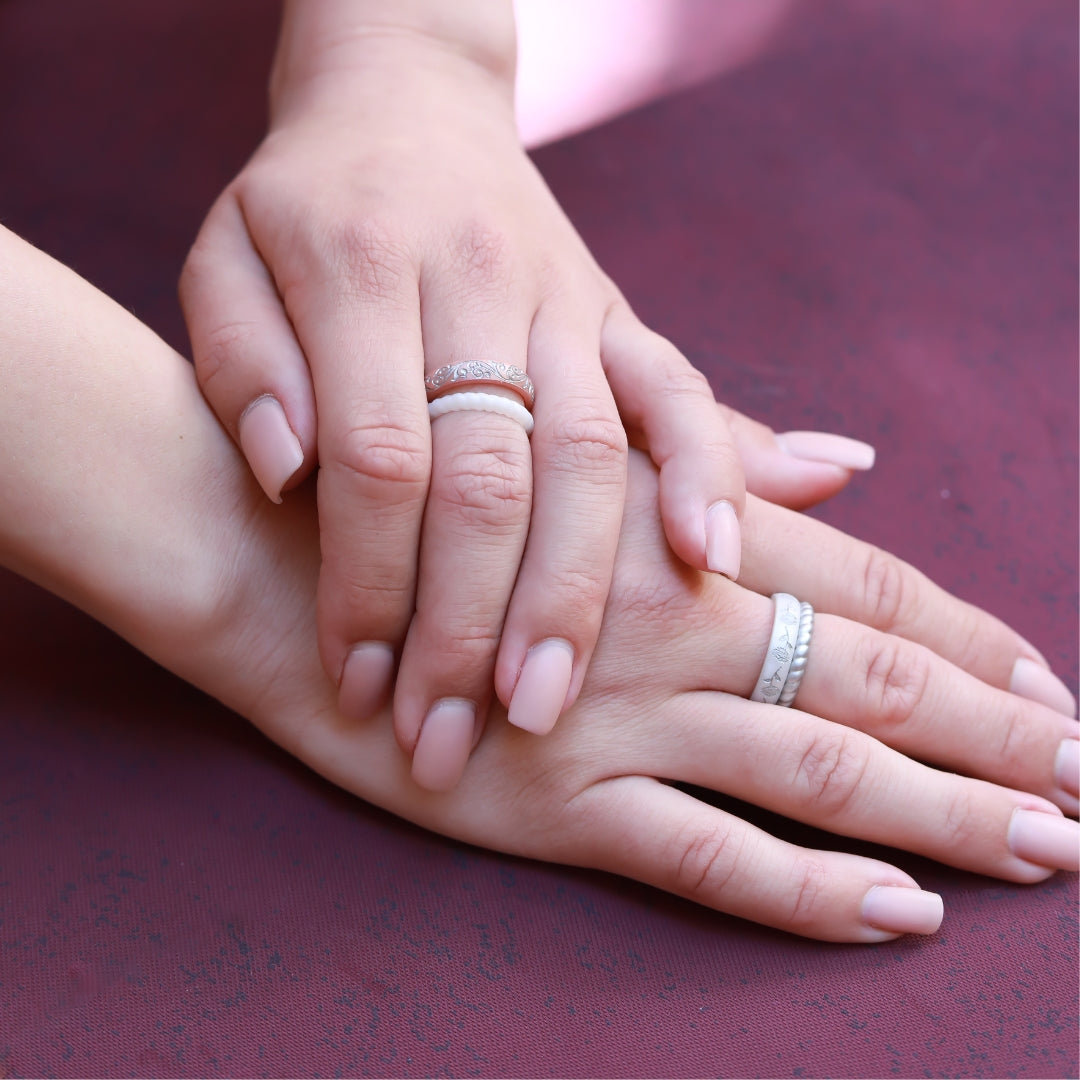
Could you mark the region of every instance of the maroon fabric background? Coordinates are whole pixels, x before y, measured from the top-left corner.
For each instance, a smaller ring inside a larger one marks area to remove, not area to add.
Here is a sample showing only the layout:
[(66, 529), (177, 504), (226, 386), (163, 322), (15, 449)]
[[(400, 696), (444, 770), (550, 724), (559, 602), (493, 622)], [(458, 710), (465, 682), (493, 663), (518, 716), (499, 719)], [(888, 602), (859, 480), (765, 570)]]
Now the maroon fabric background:
[[(229, 714), (64, 605), (11, 577), (0, 577), (0, 1075), (1077, 1076), (1077, 878), (1064, 874), (1037, 888), (1014, 887), (898, 854), (895, 861), (945, 896), (947, 918), (938, 936), (874, 948), (815, 945), (717, 915), (626, 881), (490, 855), (425, 833), (337, 792)], [(540, 153), (537, 160), (595, 253), (648, 322), (683, 346), (725, 399), (777, 426), (844, 430), (879, 446), (879, 466), (822, 512), (831, 521), (907, 556), (947, 587), (1003, 616), (1040, 647), (1077, 688), (1077, 7), (1071, 0), (838, 0), (806, 7), (762, 60), (727, 78)], [(0, 0), (0, 214), (4, 222), (79, 270), (184, 349), (173, 283), (202, 214), (259, 138), (276, 11), (261, 0)], [(756, 814), (786, 836), (826, 844), (827, 838)]]

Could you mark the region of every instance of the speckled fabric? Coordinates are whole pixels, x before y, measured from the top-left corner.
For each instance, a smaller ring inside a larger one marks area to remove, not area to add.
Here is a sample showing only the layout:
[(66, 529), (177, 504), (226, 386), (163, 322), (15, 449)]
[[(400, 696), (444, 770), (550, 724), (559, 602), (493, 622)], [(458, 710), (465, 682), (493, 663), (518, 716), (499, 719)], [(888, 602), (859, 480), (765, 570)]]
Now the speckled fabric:
[[(12, 577), (0, 577), (0, 1076), (1077, 1076), (1077, 878), (1064, 874), (1038, 887), (1018, 888), (892, 852), (881, 853), (945, 896), (947, 918), (938, 936), (871, 948), (813, 944), (737, 921), (621, 880), (488, 854), (422, 832), (331, 788), (222, 708), (164, 672), (80, 614)], [(735, 74), (538, 154), (537, 161), (596, 255), (649, 323), (681, 345), (726, 400), (780, 428), (822, 427), (861, 436), (879, 446), (878, 467), (821, 512), (828, 520), (910, 558), (948, 588), (1002, 616), (1039, 646), (1077, 688), (1077, 7), (1071, 0), (818, 0), (797, 15), (765, 58)], [(210, 202), (258, 141), (276, 15), (262, 0), (0, 0), (0, 217), (105, 289), (181, 348), (187, 345), (173, 290), (182, 259)], [(819, 834), (755, 813), (785, 837), (827, 844)]]

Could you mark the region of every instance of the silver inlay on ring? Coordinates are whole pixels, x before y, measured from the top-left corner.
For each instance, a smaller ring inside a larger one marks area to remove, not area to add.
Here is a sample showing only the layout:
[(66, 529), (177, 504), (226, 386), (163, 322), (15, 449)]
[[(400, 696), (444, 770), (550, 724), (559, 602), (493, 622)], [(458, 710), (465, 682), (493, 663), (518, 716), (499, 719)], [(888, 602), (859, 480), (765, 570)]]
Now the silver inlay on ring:
[(450, 391), (467, 387), (496, 386), (511, 390), (518, 395), (527, 409), (532, 409), (535, 398), (535, 389), (532, 381), (524, 370), (513, 365), (483, 360), (471, 360), (441, 367), (425, 378), (425, 387), (429, 402)]
[(800, 602), (793, 596), (786, 593), (775, 593), (772, 598), (775, 606), (772, 632), (762, 669), (749, 700), (776, 705), (784, 688), (794, 657), (800, 619)]

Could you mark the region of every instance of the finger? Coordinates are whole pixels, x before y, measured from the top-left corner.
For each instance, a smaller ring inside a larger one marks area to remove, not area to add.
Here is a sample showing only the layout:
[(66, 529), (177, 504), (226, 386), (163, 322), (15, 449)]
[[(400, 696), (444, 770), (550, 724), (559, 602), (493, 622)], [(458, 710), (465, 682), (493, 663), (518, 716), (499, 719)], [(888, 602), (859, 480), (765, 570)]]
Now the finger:
[(865, 471), (873, 466), (875, 455), (873, 447), (863, 442), (843, 436), (820, 432), (789, 432), (777, 434), (769, 427), (721, 404), (744, 468), (747, 490), (762, 499), (794, 509), (805, 509), (835, 495), (850, 481), (855, 471)]
[(1041, 795), (1075, 815), (1077, 808), (1077, 780), (1069, 780), (1067, 756), (1080, 734), (1077, 722), (1037, 703), (989, 686), (947, 662), (925, 647), (834, 616), (815, 616), (812, 645), (814, 661), (808, 664), (798, 693), (797, 707), (866, 732), (904, 752), (954, 770)]
[(409, 253), (373, 229), (359, 228), (330, 237), (319, 250), (302, 253), (287, 302), (307, 348), (319, 409), (319, 462), (318, 498), (322, 559), (317, 601), (320, 654), (327, 673), (339, 687), (339, 704), (344, 716), (365, 720), (383, 703), (390, 690), (396, 657), (405, 637), (413, 609), (420, 530), (430, 468), (430, 430), (423, 387), (423, 355), (416, 270)]
[(549, 301), (534, 318), (529, 339), (529, 365), (536, 387), (532, 448), (534, 492), (532, 518), (524, 556), (507, 617), (496, 672), (496, 688), (512, 724), (538, 734), (546, 734), (577, 697), (595, 647), (610, 586), (624, 504), (627, 454), (626, 435), (598, 360), (598, 321), (574, 306)]
[(267, 267), (253, 245), (239, 204), (227, 193), (211, 210), (180, 275), (180, 297), (190, 335), (196, 372), (204, 396), (243, 452), (258, 482), (271, 500), (281, 502), (281, 492), (309, 475), (316, 461), (316, 428), (314, 394), (307, 363)]
[[(806, 667), (794, 704), (795, 708), (864, 732), (898, 750), (943, 767), (1043, 796), (1068, 813), (1076, 814), (1080, 783), (1077, 753), (1080, 728), (1074, 720), (1044, 706), (982, 682), (921, 645), (818, 610), (814, 617)], [(681, 636), (670, 650), (656, 644), (657, 662), (667, 670), (681, 670), (707, 687), (749, 698), (772, 652), (773, 601), (748, 590), (716, 583), (706, 604), (702, 596), (696, 609), (681, 613), (698, 632)]]
[[(528, 435), (520, 423), (505, 414), (471, 410), (444, 413), (431, 420), (432, 470), (421, 541), (416, 609), (402, 656), (394, 702), (395, 731), (402, 748), (414, 753), (413, 777), (422, 786), (446, 791), (456, 783), (487, 712), (500, 637), (525, 545), (532, 499), (532, 466)], [(421, 313), (428, 374), (448, 364), (485, 359), (525, 369), (528, 329), (535, 309), (527, 291), (510, 288), (498, 240), (471, 234), (449, 244), (450, 258), (425, 267), (421, 280)], [(485, 386), (482, 392), (517, 399), (512, 390)]]
[(602, 329), (601, 354), (608, 379), (625, 426), (638, 434), (660, 471), (660, 506), (666, 535), (673, 550), (687, 564), (697, 569), (717, 571), (732, 579), (738, 578), (741, 555), (740, 522), (745, 500), (744, 469), (722, 411), (716, 403), (706, 378), (667, 340), (645, 327), (621, 300), (609, 309)]
[(716, 790), (818, 828), (919, 853), (960, 868), (1019, 882), (1040, 881), (1057, 869), (1075, 870), (1080, 856), (1080, 827), (1046, 799), (979, 780), (933, 769), (885, 745), (865, 733), (802, 712), (701, 692), (679, 697), (662, 741), (658, 736), (649, 749), (655, 768), (663, 775)]
[(521, 426), (510, 418), (485, 412), (460, 412), (439, 416), (432, 424), (433, 468), (421, 543), (416, 609), (403, 652), (394, 703), (395, 730), (400, 744), (421, 762), (413, 777), (424, 786), (446, 791), (456, 783), (475, 739), (473, 725), (454, 719), (455, 740), (439, 738), (442, 769), (425, 764), (434, 753), (417, 742), (431, 743), (430, 724), (445, 725), (449, 707), (482, 721), (490, 701), (494, 666), (508, 597), (513, 589), (528, 527), (531, 486), (528, 440)]
[(576, 834), (584, 837), (584, 858), (571, 852), (563, 858), (630, 877), (728, 914), (818, 940), (869, 943), (892, 940), (904, 933), (931, 934), (939, 927), (943, 912), (941, 896), (920, 890), (914, 879), (886, 863), (845, 853), (808, 850), (780, 840), (734, 816), (642, 775), (601, 782), (577, 798), (578, 809), (588, 826)]
[[(990, 685), (1007, 689), (1070, 716), (1076, 716), (1076, 704), (1070, 692), (1047, 668), (1039, 652), (998, 619), (946, 593), (918, 571), (892, 555), (812, 519), (757, 502), (748, 507), (744, 529), (749, 530), (745, 548), (749, 554), (744, 585), (762, 592), (787, 591), (813, 604), (817, 610), (836, 614), (921, 644)], [(814, 558), (798, 557), (792, 553), (811, 553)]]

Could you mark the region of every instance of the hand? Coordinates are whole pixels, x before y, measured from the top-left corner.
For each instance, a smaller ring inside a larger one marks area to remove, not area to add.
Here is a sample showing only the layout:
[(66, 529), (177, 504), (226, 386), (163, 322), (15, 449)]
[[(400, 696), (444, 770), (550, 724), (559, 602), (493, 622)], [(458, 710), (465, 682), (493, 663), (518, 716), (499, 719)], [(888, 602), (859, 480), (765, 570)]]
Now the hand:
[[(744, 701), (760, 665), (772, 617), (768, 598), (722, 579), (689, 571), (670, 555), (657, 520), (657, 475), (635, 457), (616, 579), (597, 654), (579, 702), (550, 739), (532, 740), (497, 717), (462, 785), (445, 795), (410, 785), (410, 768), (438, 769), (438, 745), (431, 743), (410, 764), (382, 724), (359, 727), (340, 715), (315, 649), (313, 588), (320, 564), (315, 509), (306, 491), (281, 508), (271, 508), (242, 473), (237, 457), (201, 400), (188, 365), (124, 311), (52, 261), (0, 231), (0, 374), (8, 391), (0, 401), (0, 443), (20, 447), (17, 468), (0, 475), (0, 560), (80, 604), (155, 658), (252, 718), (273, 738), (339, 784), (438, 831), (501, 850), (623, 873), (716, 907), (811, 936), (861, 942), (934, 927), (941, 908), (905, 874), (877, 860), (792, 847), (656, 778), (714, 788), (837, 832), (902, 847), (1007, 880), (1032, 882), (1077, 862), (1077, 828), (1057, 808), (1076, 814), (1078, 731), (1071, 698), (1022, 639), (994, 619), (944, 594), (907, 566), (809, 519), (750, 499), (747, 506), (745, 583), (763, 592), (785, 587), (818, 607), (810, 664), (793, 711)], [(1056, 703), (1060, 712), (1005, 691), (1013, 682), (1028, 695)], [(904, 752), (970, 775), (937, 772)]]
[[(311, 4), (293, 6), (278, 63), (270, 135), (213, 208), (185, 267), (182, 294), (202, 389), (273, 499), (319, 466), (318, 494), (323, 564), (318, 589), (318, 637), (323, 666), (338, 688), (343, 714), (366, 719), (383, 702), (398, 671), (392, 711), (399, 744), (411, 753), (428, 717), (449, 707), (479, 732), (494, 688), (514, 725), (545, 732), (578, 696), (596, 640), (612, 570), (624, 495), (627, 427), (660, 467), (660, 503), (668, 542), (688, 566), (738, 576), (744, 482), (739, 452), (706, 383), (671, 344), (643, 327), (592, 258), (517, 143), (509, 66), (504, 72), (414, 32), (365, 36), (356, 59), (300, 63), (297, 22), (314, 18)], [(526, 367), (537, 388), (532, 445), (515, 421), (490, 413), (457, 412), (429, 424), (422, 385), (425, 371), (476, 357)], [(763, 453), (788, 469), (779, 489), (804, 503), (839, 486), (871, 457), (866, 446), (836, 439), (815, 461), (785, 455), (768, 432)]]
[[(656, 509), (658, 482), (650, 466), (635, 457), (613, 591), (590, 673), (579, 701), (547, 740), (531, 740), (496, 718), (457, 789), (439, 797), (409, 784), (410, 764), (378, 726), (358, 728), (339, 718), (303, 642), (313, 614), (301, 612), (302, 586), (274, 597), (261, 585), (260, 562), (310, 568), (301, 531), (288, 540), (280, 530), (269, 554), (254, 544), (234, 566), (256, 583), (234, 587), (256, 605), (226, 635), (249, 665), (226, 696), (273, 738), (331, 780), (417, 823), (481, 846), (625, 874), (727, 912), (826, 940), (881, 941), (903, 932), (931, 932), (940, 920), (940, 900), (920, 892), (912, 878), (879, 860), (794, 847), (662, 781), (676, 781), (713, 789), (832, 832), (917, 852), (966, 869), (1018, 882), (1039, 882), (1058, 867), (1076, 869), (1078, 829), (1058, 808), (1076, 814), (1078, 725), (1072, 717), (1005, 691), (1017, 667), (1036, 663), (1029, 645), (991, 617), (946, 595), (909, 567), (819, 523), (752, 499), (747, 504), (744, 579), (758, 589), (789, 588), (818, 607), (809, 666), (794, 710), (747, 702), (771, 631), (772, 603), (757, 592), (681, 569), (664, 543)], [(429, 787), (438, 787), (440, 744), (434, 726), (423, 735), (410, 769), (430, 769)], [(1041, 667), (1043, 682), (1067, 712), (1073, 703), (1050, 673)], [(277, 645), (268, 640), (269, 625), (282, 635)], [(222, 668), (239, 670), (226, 655)]]

